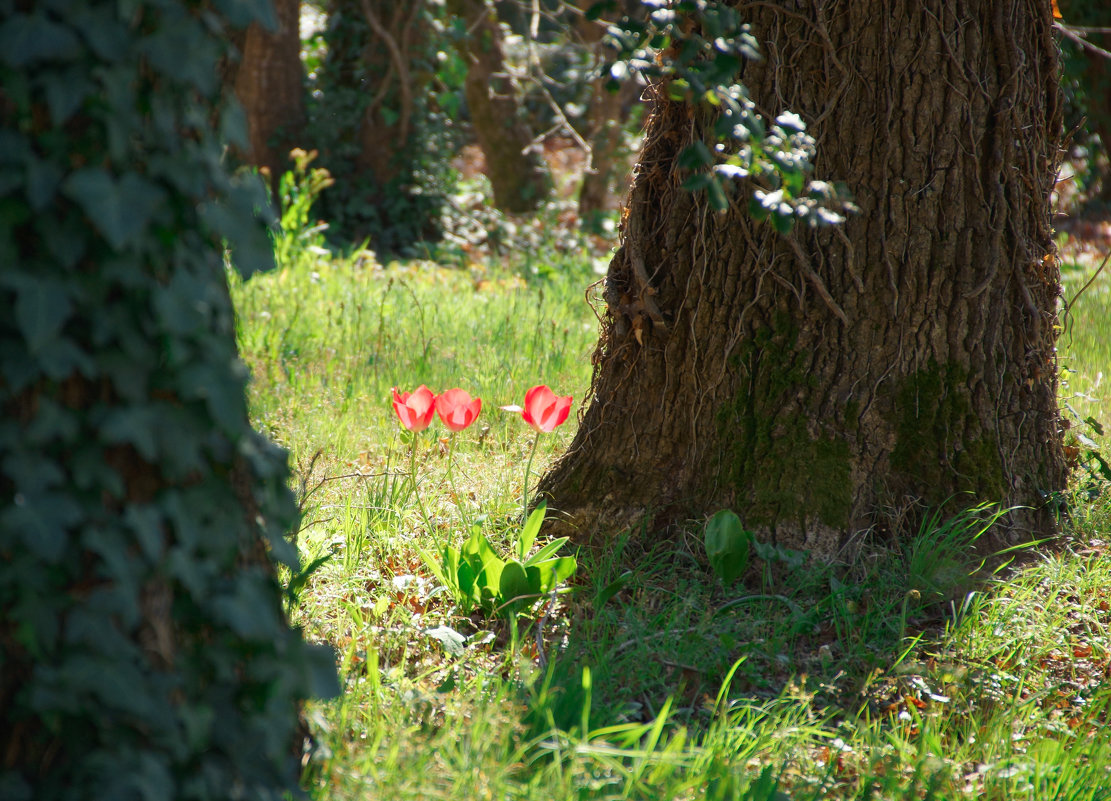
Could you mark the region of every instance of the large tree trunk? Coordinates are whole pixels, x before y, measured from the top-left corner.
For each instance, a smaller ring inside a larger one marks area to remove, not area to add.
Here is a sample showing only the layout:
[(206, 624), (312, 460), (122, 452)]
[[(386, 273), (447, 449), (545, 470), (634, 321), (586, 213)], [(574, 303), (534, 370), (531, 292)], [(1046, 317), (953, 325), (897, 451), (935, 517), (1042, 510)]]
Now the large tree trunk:
[(700, 134), (690, 108), (656, 95), (617, 253), (606, 278), (607, 313), (595, 359), (592, 399), (570, 450), (541, 482), (541, 490), (580, 539), (602, 538), (647, 517), (653, 530), (731, 506), (760, 538), (834, 559), (866, 528), (883, 528), (913, 504), (985, 500), (1032, 507), (1009, 514), (1006, 540), (1055, 530), (1045, 499), (1064, 487), (1065, 471), (1056, 398), (1055, 313), (1059, 287), (1048, 201), (1054, 177), (1061, 121), (1050, 4), (1041, 0), (924, 0), (914, 3), (809, 0), (792, 4), (736, 3), (764, 48), (765, 59), (746, 64), (742, 77), (762, 113), (798, 112), (817, 139), (816, 176), (846, 181), (860, 211), (839, 228), (805, 229), (783, 237), (737, 210), (717, 215), (705, 199), (682, 190), (677, 154)]
[(300, 0), (273, 0), (279, 27), (272, 31), (258, 23), (251, 23), (243, 37), (241, 61), (235, 73), (235, 92), (246, 113), (248, 124), (249, 151), (244, 157), (250, 163), (269, 170), (271, 188), (276, 191), (281, 174), (286, 169), (288, 156), (304, 123), (303, 80), (300, 52), (299, 20)]
[(507, 75), (501, 43), (501, 31), (494, 10), (483, 0), (448, 0), (448, 10), (463, 21), (468, 35), (457, 44), (459, 52), (467, 64), (464, 92), (474, 133), (485, 158), (487, 176), (491, 183), (496, 207), (510, 213), (526, 213), (535, 210), (548, 194), (549, 180), (542, 158), (532, 146), (532, 135), (520, 117), (515, 89)]

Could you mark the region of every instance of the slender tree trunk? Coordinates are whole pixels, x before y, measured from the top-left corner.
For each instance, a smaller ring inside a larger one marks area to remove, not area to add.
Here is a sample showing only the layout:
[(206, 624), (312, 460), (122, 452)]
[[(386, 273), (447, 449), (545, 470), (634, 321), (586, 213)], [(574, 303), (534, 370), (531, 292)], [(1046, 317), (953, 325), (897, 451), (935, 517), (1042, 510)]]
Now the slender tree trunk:
[[(584, 173), (578, 201), (579, 214), (582, 219), (605, 209), (617, 182), (617, 156), (621, 140), (622, 126), (630, 104), (642, 88), (636, 81), (624, 81), (617, 93), (606, 90), (608, 75), (600, 74), (591, 81), (591, 100), (587, 115), (589, 128), (586, 133), (591, 148), (589, 169)], [(605, 27), (580, 15), (575, 24), (579, 36), (597, 58), (602, 55)], [(579, 4), (584, 12), (592, 5), (583, 0)]]
[(1061, 289), (1048, 212), (1062, 125), (1050, 4), (1041, 0), (923, 0), (917, 3), (808, 0), (793, 4), (736, 2), (764, 49), (763, 61), (746, 63), (742, 77), (762, 113), (771, 117), (788, 108), (802, 116), (817, 139), (816, 176), (846, 182), (860, 210), (842, 226), (779, 235), (736, 208), (718, 215), (703, 197), (684, 192), (676, 156), (701, 133), (692, 110), (656, 94), (617, 252), (606, 279), (606, 308), (590, 401), (572, 446), (539, 486), (579, 540), (600, 539), (645, 518), (653, 531), (730, 506), (760, 538), (832, 559), (850, 550), (857, 531), (886, 527), (915, 505), (984, 500), (1031, 507), (1010, 513), (1003, 541), (1053, 532), (1055, 522), (1045, 500), (1064, 488), (1065, 472), (1056, 391), (1056, 302)]
[(507, 213), (525, 213), (535, 210), (548, 194), (550, 182), (541, 156), (531, 146), (532, 134), (520, 118), (515, 90), (506, 73), (499, 25), (493, 9), (483, 0), (448, 0), (448, 10), (464, 22), (468, 36), (456, 46), (468, 66), (464, 90), (473, 129), (486, 161), (486, 173), (492, 185), (495, 205)]
[(364, 112), (358, 134), (360, 145), (356, 166), (359, 172), (372, 174), (377, 182), (384, 185), (394, 179), (411, 158), (406, 151), (412, 144), (415, 116), (415, 97), (427, 86), (429, 74), (425, 71), (418, 78), (413, 71), (414, 53), (422, 47), (427, 31), (422, 18), (422, 0), (400, 4), (394, 0), (357, 0), (356, 4), (370, 29), (370, 38), (361, 52), (367, 76), (375, 79), (372, 98)]
[[(1079, 57), (1084, 60), (1084, 68), (1079, 80), (1081, 90), (1085, 97), (1086, 128), (1099, 136), (1105, 154), (1111, 159), (1111, 60), (1091, 47), (1084, 47), (1074, 41), (1062, 40), (1065, 44), (1078, 51)], [(1098, 32), (1086, 32), (1083, 38), (1095, 48), (1105, 51), (1111, 50), (1111, 6), (1102, 0), (1063, 0), (1058, 3), (1066, 25), (1096, 28)], [(1111, 201), (1111, 169), (1105, 166), (1102, 171), (1102, 184), (1100, 196), (1105, 201)]]
[(248, 123), (249, 151), (245, 156), (248, 162), (269, 170), (271, 189), (276, 190), (281, 173), (286, 170), (288, 153), (295, 145), (305, 118), (299, 28), (300, 0), (273, 0), (279, 25), (276, 31), (270, 31), (258, 23), (250, 24), (243, 38), (241, 61), (235, 73), (235, 92), (246, 113)]

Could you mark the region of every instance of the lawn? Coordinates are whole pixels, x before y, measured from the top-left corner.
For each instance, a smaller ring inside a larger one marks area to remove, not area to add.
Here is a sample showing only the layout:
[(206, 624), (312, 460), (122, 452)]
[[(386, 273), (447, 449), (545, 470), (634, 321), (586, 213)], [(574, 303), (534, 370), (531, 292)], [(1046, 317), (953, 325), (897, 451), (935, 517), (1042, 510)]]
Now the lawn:
[[(854, 565), (797, 565), (790, 554), (769, 554), (760, 586), (724, 588), (708, 566), (699, 529), (652, 550), (623, 535), (605, 553), (559, 549), (578, 558), (578, 570), (557, 594), (547, 594), (516, 622), (475, 609), (443, 587), (428, 563), (445, 546), (458, 547), (476, 527), (498, 553), (508, 556), (521, 532), (526, 470), (536, 441), (530, 484), (571, 441), (578, 407), (588, 389), (598, 322), (590, 303), (596, 253), (563, 240), (538, 257), (382, 264), (369, 252), (339, 259), (314, 248), (299, 249), (280, 270), (233, 284), (241, 351), (251, 373), (251, 410), (256, 425), (289, 450), (305, 517), (296, 541), (306, 564), (323, 558), (290, 613), (309, 637), (335, 645), (344, 694), (308, 707), (316, 748), (309, 756), (308, 789), (316, 799), (972, 799), (1111, 799), (1111, 738), (1107, 729), (1111, 662), (1111, 508), (1087, 442), (1111, 453), (1095, 422), (1110, 421), (1101, 383), (1111, 369), (1111, 275), (1099, 275), (1072, 306), (1061, 345), (1062, 399), (1080, 462), (1065, 542), (1004, 567), (980, 568), (967, 547), (982, 528), (983, 514), (936, 521), (901, 546), (878, 545)], [(391, 386), (409, 392), (424, 383), (435, 392), (458, 386), (483, 399), (477, 423), (452, 436), (438, 423), (415, 435), (401, 429), (391, 407)], [(575, 401), (569, 423), (537, 438), (520, 416), (497, 407), (519, 403), (534, 384), (546, 384)], [(1065, 264), (1067, 299), (1093, 275), (1094, 266)]]

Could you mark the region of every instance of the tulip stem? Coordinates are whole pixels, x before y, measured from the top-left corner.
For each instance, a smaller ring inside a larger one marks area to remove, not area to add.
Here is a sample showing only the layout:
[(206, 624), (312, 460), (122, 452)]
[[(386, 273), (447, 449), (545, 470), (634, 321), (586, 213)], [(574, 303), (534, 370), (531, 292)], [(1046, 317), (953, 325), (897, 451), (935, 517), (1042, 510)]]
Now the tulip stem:
[(537, 448), (541, 432), (537, 430), (526, 466), (524, 481), (522, 490), (524, 514), (522, 522), (522, 525), (527, 522), (529, 515), (529, 505), (528, 500), (529, 478), (532, 464)]
[(413, 433), (413, 438), (411, 450), (410, 480), (411, 492), (415, 496), (427, 530), (430, 535), (435, 535), (429, 516), (425, 508), (419, 492), (416, 481), (416, 461), (417, 445), (419, 437), (419, 433)]
[(466, 512), (461, 495), (454, 483), (453, 469), (454, 440), (457, 432), (452, 432), (449, 438), (447, 460), (447, 475), (448, 483), (452, 491), (458, 509), (463, 520), (464, 530), (469, 532), (470, 526), (470, 521)]

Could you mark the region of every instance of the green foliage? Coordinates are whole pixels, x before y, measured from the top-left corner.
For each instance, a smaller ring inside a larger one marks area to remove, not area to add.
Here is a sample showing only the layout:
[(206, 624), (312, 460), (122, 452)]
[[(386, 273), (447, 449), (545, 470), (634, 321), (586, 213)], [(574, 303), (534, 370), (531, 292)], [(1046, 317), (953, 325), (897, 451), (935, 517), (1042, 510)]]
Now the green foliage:
[(436, 549), (437, 554), (421, 549), (421, 558), (438, 580), (449, 592), (465, 614), (478, 607), (488, 614), (500, 614), (511, 619), (552, 592), (575, 572), (577, 565), (575, 557), (558, 557), (554, 556), (568, 540), (566, 536), (549, 542), (532, 555), (528, 555), (546, 515), (546, 504), (540, 503), (529, 516), (516, 541), (512, 544), (513, 556), (502, 560), (478, 525), (473, 526), (471, 535), (461, 548), (445, 545)]
[(324, 232), (328, 227), (327, 223), (314, 221), (312, 215), (313, 206), (324, 190), (335, 183), (327, 169), (310, 166), (318, 154), (316, 150), (307, 152), (299, 148), (289, 153), (295, 168), (283, 174), (280, 180), (281, 217), (279, 229), (274, 234), (274, 250), (276, 263), (283, 266), (291, 265), (295, 258), (321, 254), (325, 245)]
[(753, 535), (744, 529), (738, 516), (730, 510), (724, 509), (714, 514), (705, 526), (704, 537), (706, 552), (712, 568), (727, 587), (743, 574), (748, 565), (752, 545)]
[[(625, 80), (634, 72), (661, 86), (666, 98), (697, 108), (702, 124), (699, 138), (682, 152), (677, 163), (689, 173), (683, 185), (687, 190), (705, 192), (712, 208), (720, 212), (730, 208), (738, 197), (742, 182), (748, 183), (748, 212), (757, 220), (767, 220), (783, 234), (800, 221), (814, 227), (844, 222), (844, 213), (853, 210), (844, 188), (824, 181), (809, 181), (816, 144), (799, 116), (785, 109), (770, 123), (758, 114), (745, 86), (736, 80), (744, 59), (760, 59), (759, 46), (736, 9), (716, 0), (683, 0), (665, 5), (653, 0), (640, 0), (648, 14), (622, 16), (610, 24), (609, 37), (620, 58), (610, 69), (614, 81)], [(593, 4), (587, 17), (600, 20), (618, 7), (616, 0), (608, 0)]]
[(6, 723), (0, 738), (0, 796), (13, 799), (164, 798), (285, 798), (298, 785), (298, 710), (301, 699), (336, 689), (331, 650), (308, 646), (285, 620), (275, 562), (297, 569), (298, 556), (286, 537), (297, 521), (284, 454), (249, 427), (223, 258), (226, 243), (244, 275), (273, 264), (266, 229), (253, 215), (266, 199), (255, 178), (230, 179), (220, 162), (225, 143), (244, 144), (242, 114), (221, 106), (217, 61), (225, 52), (228, 25), (244, 26), (269, 6), (216, 0), (202, 8), (174, 0), (142, 3), (7, 2), (0, 5), (0, 306), (12, 311), (0, 320), (0, 703)]
[[(437, 92), (427, 91), (433, 77), (442, 77), (437, 52), (451, 49), (437, 40), (444, 12), (434, 3), (415, 3), (406, 10), (412, 18), (405, 31), (418, 30), (417, 46), (404, 48), (407, 76), (399, 76), (381, 39), (371, 32), (359, 0), (333, 0), (328, 6), (327, 29), (322, 33), (324, 56), (309, 64), (306, 138), (320, 151), (320, 165), (343, 180), (321, 199), (314, 213), (330, 222), (329, 238), (344, 244), (368, 240), (377, 252), (394, 254), (411, 251), (416, 243), (437, 238), (452, 173), (448, 161), (457, 148), (457, 132), (450, 113), (436, 107), (437, 96), (455, 97), (450, 87), (437, 87)], [(368, 113), (396, 122), (403, 106), (401, 83), (407, 77), (412, 84), (406, 141), (375, 142), (368, 146), (391, 152), (390, 175), (377, 175), (367, 166), (361, 130)]]

